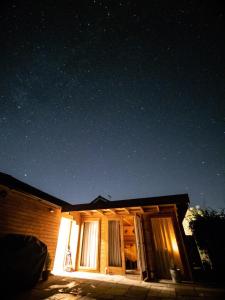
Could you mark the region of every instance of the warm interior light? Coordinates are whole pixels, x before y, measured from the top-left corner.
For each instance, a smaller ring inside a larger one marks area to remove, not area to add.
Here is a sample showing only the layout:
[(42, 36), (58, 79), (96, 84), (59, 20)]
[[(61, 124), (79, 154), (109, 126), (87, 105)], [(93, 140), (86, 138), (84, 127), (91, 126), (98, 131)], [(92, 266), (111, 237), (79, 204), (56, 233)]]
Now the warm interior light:
[(74, 269), (75, 271), (76, 263), (77, 247), (78, 241), (79, 225), (77, 225), (75, 221), (72, 221), (71, 231), (70, 238), (70, 242), (69, 242), (71, 254), (72, 262), (72, 269)]
[(58, 239), (55, 258), (54, 263), (53, 272), (56, 273), (62, 272), (64, 269), (65, 256), (69, 246), (71, 253), (72, 263), (72, 267), (75, 268), (76, 257), (76, 253), (78, 237), (79, 226), (75, 224), (77, 223), (76, 222), (70, 219), (62, 217), (59, 230)]
[(177, 253), (179, 252), (178, 246), (176, 240), (174, 239), (172, 239), (171, 243), (172, 241), (172, 247), (174, 252)]
[(61, 220), (58, 237), (56, 252), (54, 263), (53, 272), (55, 272), (63, 270), (64, 260), (65, 253), (68, 243), (70, 228), (70, 224), (71, 220), (66, 218), (63, 218), (62, 216)]
[(175, 267), (179, 269), (183, 270), (182, 264), (181, 260), (177, 241), (173, 225), (172, 219), (169, 217), (163, 217), (161, 218), (152, 218), (151, 222), (152, 222), (153, 233), (154, 235), (154, 240), (157, 252), (157, 258), (159, 269), (159, 273), (160, 271), (163, 275), (165, 272), (165, 270), (169, 270), (170, 267)]

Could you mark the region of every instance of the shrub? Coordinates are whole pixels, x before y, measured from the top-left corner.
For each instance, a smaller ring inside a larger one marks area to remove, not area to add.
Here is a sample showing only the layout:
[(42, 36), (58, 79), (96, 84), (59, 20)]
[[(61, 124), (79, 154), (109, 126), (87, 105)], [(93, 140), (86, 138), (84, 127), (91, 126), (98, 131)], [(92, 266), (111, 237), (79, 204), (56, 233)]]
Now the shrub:
[(198, 246), (199, 250), (208, 254), (210, 261), (212, 270), (217, 274), (221, 274), (225, 268), (225, 214), (224, 210), (217, 211), (210, 209), (203, 209), (199, 210), (197, 209), (192, 210), (192, 215), (189, 221), (189, 226), (192, 232)]

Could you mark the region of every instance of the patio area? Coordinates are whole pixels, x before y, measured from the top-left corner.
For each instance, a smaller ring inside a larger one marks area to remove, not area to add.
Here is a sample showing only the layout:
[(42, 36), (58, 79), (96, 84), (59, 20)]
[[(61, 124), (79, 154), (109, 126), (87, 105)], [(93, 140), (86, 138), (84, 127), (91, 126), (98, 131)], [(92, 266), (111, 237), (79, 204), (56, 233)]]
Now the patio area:
[[(149, 283), (138, 280), (137, 277), (128, 276), (110, 275), (80, 272), (66, 273), (60, 275), (51, 275), (48, 281), (39, 283), (32, 290), (15, 295), (13, 295), (13, 299), (24, 300), (46, 299), (53, 300), (64, 299), (68, 300), (73, 299), (85, 300), (100, 299), (128, 299), (132, 300), (169, 299), (181, 299), (185, 300), (190, 299), (225, 299), (225, 290), (220, 288), (208, 287), (204, 287), (200, 285), (189, 283), (174, 284), (170, 281), (168, 281), (157, 283)], [(8, 299), (12, 299), (10, 292)]]

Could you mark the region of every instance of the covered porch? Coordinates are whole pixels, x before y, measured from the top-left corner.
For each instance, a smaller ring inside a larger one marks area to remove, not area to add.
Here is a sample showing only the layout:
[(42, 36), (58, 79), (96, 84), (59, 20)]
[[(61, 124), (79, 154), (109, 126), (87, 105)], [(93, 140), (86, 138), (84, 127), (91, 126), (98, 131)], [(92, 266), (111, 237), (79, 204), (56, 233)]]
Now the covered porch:
[(91, 272), (114, 275), (131, 275), (135, 276), (141, 280), (150, 281), (162, 279), (171, 279), (170, 270), (171, 267), (179, 268), (183, 279), (191, 278), (182, 234), (180, 228), (176, 204), (160, 204), (150, 205), (146, 203), (137, 206), (134, 200), (131, 206), (131, 202), (119, 201), (120, 206), (115, 207), (116, 201), (112, 202), (99, 197), (88, 205), (75, 206), (73, 210), (63, 213), (62, 216), (56, 253), (53, 271), (57, 273), (78, 271), (83, 272)]

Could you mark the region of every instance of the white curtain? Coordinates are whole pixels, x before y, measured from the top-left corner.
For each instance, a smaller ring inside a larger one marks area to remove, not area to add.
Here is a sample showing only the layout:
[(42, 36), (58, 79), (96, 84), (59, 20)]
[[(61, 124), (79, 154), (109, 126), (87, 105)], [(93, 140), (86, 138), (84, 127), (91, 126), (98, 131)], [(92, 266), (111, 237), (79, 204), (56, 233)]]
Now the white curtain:
[(117, 267), (121, 267), (122, 265), (121, 253), (120, 228), (120, 221), (114, 220), (108, 222), (108, 250), (109, 262), (109, 266)]
[(83, 237), (81, 253), (80, 266), (95, 269), (97, 268), (97, 264), (98, 246), (98, 221), (93, 221), (91, 222), (84, 222), (83, 227)]
[(178, 268), (182, 269), (182, 265), (176, 238), (173, 226), (172, 220), (169, 216), (164, 218), (153, 218), (151, 219), (153, 234), (156, 253), (156, 259), (158, 276), (161, 278), (170, 278), (170, 267), (174, 266)]

